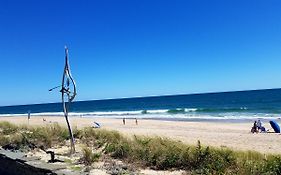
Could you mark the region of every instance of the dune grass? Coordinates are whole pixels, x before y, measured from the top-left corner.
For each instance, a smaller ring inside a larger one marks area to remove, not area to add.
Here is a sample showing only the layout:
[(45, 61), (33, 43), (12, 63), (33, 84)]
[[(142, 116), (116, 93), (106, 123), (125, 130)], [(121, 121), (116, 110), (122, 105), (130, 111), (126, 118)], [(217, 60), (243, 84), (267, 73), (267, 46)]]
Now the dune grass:
[(99, 157), (100, 159), (100, 154), (98, 153), (93, 153), (92, 150), (88, 147), (83, 147), (82, 150), (83, 153), (81, 159), (80, 157), (80, 162), (81, 162), (88, 166), (97, 161), (98, 161)]
[[(160, 170), (175, 169), (181, 169), (194, 174), (252, 174), (256, 175), (263, 174), (273, 175), (281, 174), (281, 155), (265, 155), (257, 152), (249, 151), (235, 151), (225, 148), (216, 148), (203, 146), (199, 141), (196, 146), (187, 145), (181, 142), (159, 137), (153, 137), (135, 136), (131, 138), (125, 137), (121, 134), (115, 131), (111, 131), (100, 129), (96, 129), (88, 127), (80, 130), (76, 128), (74, 130), (74, 135), (77, 141), (88, 146), (82, 149), (83, 153), (81, 159), (85, 165), (89, 165), (98, 160), (101, 155), (93, 153), (93, 149), (102, 149), (102, 153), (129, 163)], [(43, 127), (39, 127), (17, 126), (7, 122), (0, 122), (0, 145), (3, 146), (10, 144), (14, 145), (16, 149), (27, 148), (32, 149), (32, 145), (37, 146), (44, 145), (45, 149), (58, 144), (63, 144), (69, 138), (67, 129), (57, 124), (48, 125)]]

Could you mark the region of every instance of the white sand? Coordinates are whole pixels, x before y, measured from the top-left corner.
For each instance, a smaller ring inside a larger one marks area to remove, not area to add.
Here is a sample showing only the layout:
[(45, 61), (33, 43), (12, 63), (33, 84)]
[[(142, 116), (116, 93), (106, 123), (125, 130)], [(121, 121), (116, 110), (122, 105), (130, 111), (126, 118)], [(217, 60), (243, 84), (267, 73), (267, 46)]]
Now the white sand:
[[(261, 133), (255, 134), (249, 133), (253, 123), (237, 123), (215, 122), (193, 122), (171, 121), (149, 120), (138, 120), (138, 125), (135, 124), (135, 120), (131, 119), (126, 119), (126, 125), (123, 126), (122, 119), (87, 118), (71, 117), (70, 118), (71, 125), (79, 128), (92, 125), (94, 121), (99, 122), (103, 128), (111, 130), (116, 130), (126, 135), (134, 135), (132, 134), (150, 136), (161, 136), (183, 141), (183, 142), (194, 145), (195, 145), (199, 139), (203, 145), (219, 147), (228, 147), (237, 150), (252, 150), (264, 153), (268, 153), (281, 154), (281, 135), (274, 133)], [(58, 117), (34, 116), (29, 120), (29, 125), (47, 125), (51, 123), (56, 122), (65, 126), (66, 124), (64, 117)], [(28, 124), (27, 116), (23, 117), (0, 117), (0, 121), (8, 121), (17, 124)], [(265, 127), (270, 128), (269, 124), (265, 123)], [(42, 121), (44, 117), (47, 121)]]

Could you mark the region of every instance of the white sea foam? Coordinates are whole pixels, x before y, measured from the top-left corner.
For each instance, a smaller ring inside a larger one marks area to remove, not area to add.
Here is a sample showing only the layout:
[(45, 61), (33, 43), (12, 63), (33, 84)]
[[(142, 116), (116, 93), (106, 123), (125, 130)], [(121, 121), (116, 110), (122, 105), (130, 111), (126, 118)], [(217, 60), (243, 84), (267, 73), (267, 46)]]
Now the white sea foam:
[[(62, 116), (64, 115), (63, 112), (44, 112), (40, 113), (30, 113), (31, 116)], [(0, 114), (0, 117), (4, 117), (19, 116), (26, 116), (29, 114), (27, 113), (24, 113), (20, 114)]]
[(185, 108), (185, 112), (195, 112), (199, 109), (196, 108)]
[(146, 112), (149, 114), (157, 114), (164, 113), (168, 112), (168, 109), (160, 109), (156, 110), (147, 110)]
[[(131, 118), (155, 119), (172, 120), (245, 120), (262, 119), (271, 120), (280, 119), (280, 115), (278, 114), (251, 113), (240, 113), (236, 112), (230, 113), (220, 113), (212, 114), (196, 113), (197, 109), (195, 108), (185, 108), (183, 113), (169, 113), (169, 109), (147, 110), (125, 111), (107, 111), (101, 112), (103, 111), (97, 112), (69, 112), (69, 116), (77, 117), (77, 116), (81, 117), (105, 118), (124, 118), (122, 117)], [(64, 116), (63, 112), (45, 112), (43, 113), (31, 113), (31, 116)], [(0, 114), (0, 117), (7, 116), (28, 116), (27, 112), (22, 114)], [(175, 109), (180, 111), (184, 109)]]
[(133, 115), (142, 114), (142, 111), (108, 111), (104, 112), (93, 112), (79, 113), (73, 112), (68, 114), (72, 115), (89, 116), (87, 115), (92, 116), (90, 115), (97, 116), (111, 116), (116, 115), (120, 116), (127, 115)]
[[(147, 110), (146, 112), (149, 114), (156, 114), (167, 113), (171, 110), (169, 109), (160, 109), (156, 110)], [(195, 108), (176, 108), (175, 110), (186, 112), (195, 112), (199, 109)]]
[(6, 117), (19, 116), (25, 116), (23, 115), (27, 116), (29, 114), (25, 113), (27, 114), (0, 114), (0, 117)]

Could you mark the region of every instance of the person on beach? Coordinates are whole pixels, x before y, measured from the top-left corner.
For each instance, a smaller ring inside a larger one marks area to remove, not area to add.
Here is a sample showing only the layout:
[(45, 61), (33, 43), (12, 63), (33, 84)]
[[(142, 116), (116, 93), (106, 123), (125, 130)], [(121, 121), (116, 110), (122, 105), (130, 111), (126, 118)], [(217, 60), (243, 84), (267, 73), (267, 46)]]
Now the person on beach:
[(266, 130), (264, 126), (262, 126), (262, 123), (259, 119), (257, 122), (257, 127), (258, 131), (262, 132), (266, 132)]
[(30, 120), (30, 111), (28, 111), (28, 120)]
[(257, 121), (255, 121), (251, 130), (252, 133), (258, 133)]
[[(262, 122), (259, 120), (258, 119), (256, 126), (257, 130), (256, 128), (256, 132), (266, 132), (266, 130), (264, 126), (262, 126)], [(255, 125), (255, 124), (254, 123), (254, 125)], [(254, 128), (254, 127), (253, 126), (253, 128)]]
[(125, 125), (125, 118), (123, 118), (123, 125)]
[(259, 119), (257, 122), (257, 126), (258, 130), (260, 130), (262, 126), (262, 123)]
[(136, 117), (135, 120), (136, 125), (138, 125), (138, 121)]

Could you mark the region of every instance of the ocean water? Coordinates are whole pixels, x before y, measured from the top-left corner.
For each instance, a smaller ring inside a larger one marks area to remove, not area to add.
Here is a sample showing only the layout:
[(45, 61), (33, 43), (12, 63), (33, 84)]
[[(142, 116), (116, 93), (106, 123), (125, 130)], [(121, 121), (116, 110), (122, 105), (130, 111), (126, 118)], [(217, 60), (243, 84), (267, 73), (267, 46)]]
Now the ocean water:
[[(281, 89), (271, 89), (267, 90), (240, 91), (234, 92), (211, 93), (199, 94), (181, 95), (133, 98), (114, 99), (106, 100), (79, 101), (71, 103), (70, 116), (92, 117), (129, 118), (139, 118), (173, 120), (202, 120), (206, 119), (211, 120), (243, 120), (248, 119), (248, 120), (260, 118), (261, 119), (279, 119), (281, 116)], [(49, 103), (47, 104), (19, 105), (20, 106), (4, 106), (0, 107), (0, 116), (21, 115), (26, 115), (30, 111), (32, 116), (43, 115), (62, 115), (62, 103)]]

